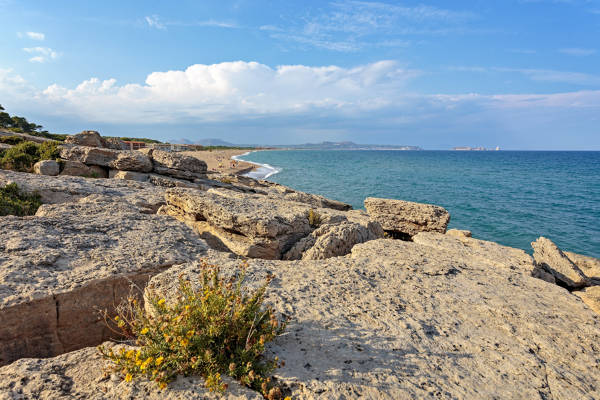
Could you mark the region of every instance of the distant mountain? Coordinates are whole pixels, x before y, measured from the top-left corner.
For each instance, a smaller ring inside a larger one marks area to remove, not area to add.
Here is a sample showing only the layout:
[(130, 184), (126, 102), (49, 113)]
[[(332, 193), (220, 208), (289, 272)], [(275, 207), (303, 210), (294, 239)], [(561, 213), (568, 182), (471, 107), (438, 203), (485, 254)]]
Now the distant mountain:
[(220, 139), (212, 138), (202, 139), (194, 141), (184, 138), (173, 140), (172, 143), (181, 144), (191, 144), (207, 146), (226, 146), (233, 147), (240, 146)]
[(351, 141), (333, 142), (326, 141), (319, 143), (310, 143), (295, 145), (275, 145), (271, 147), (291, 149), (321, 150), (422, 150), (419, 146), (399, 145), (386, 145), (364, 144), (357, 144)]

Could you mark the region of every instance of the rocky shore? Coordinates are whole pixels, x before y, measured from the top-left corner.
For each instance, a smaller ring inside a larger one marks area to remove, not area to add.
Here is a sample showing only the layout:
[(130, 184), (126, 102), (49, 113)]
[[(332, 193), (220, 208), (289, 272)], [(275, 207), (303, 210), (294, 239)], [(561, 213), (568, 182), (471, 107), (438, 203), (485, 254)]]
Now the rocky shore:
[(354, 210), (346, 204), (265, 181), (212, 172), (198, 156), (158, 151), (125, 151), (95, 134), (86, 132), (70, 138), (60, 151), (62, 162), (42, 161), (33, 174), (0, 170), (0, 187), (13, 182), (28, 193), (39, 193), (43, 204), (33, 217), (0, 216), (0, 399), (115, 399), (148, 398), (152, 399), (263, 398), (259, 394), (225, 377), (229, 387), (223, 396), (208, 392), (199, 377), (179, 377), (164, 391), (145, 381), (124, 382), (120, 377), (104, 373), (106, 362), (93, 346), (116, 340), (97, 310), (111, 310), (130, 293), (131, 284), (144, 291), (173, 301), (178, 276), (198, 284), (200, 259), (219, 265), (224, 273), (233, 275), (242, 260), (248, 260), (248, 284), (257, 285), (269, 275), (274, 275), (266, 301), (280, 315), (291, 317), (286, 332), (267, 348), (286, 362), (273, 376), (291, 398), (366, 399), (442, 398), (447, 399), (592, 399), (600, 397), (600, 260), (563, 251), (544, 237), (532, 243), (533, 257), (524, 251), (473, 238), (470, 231), (446, 230), (451, 215), (442, 207), (388, 199), (365, 199), (366, 211)]

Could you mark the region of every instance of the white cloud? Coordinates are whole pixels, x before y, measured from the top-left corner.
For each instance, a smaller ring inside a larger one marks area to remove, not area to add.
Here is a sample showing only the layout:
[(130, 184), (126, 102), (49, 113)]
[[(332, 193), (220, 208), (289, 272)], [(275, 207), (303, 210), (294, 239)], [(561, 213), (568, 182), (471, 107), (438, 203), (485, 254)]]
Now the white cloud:
[(37, 47), (23, 48), (24, 51), (33, 55), (28, 61), (38, 63), (43, 63), (48, 61), (53, 60), (59, 57), (58, 53), (52, 49), (48, 47), (41, 47)]
[(275, 38), (335, 51), (346, 52), (356, 51), (369, 46), (380, 46), (381, 38), (373, 35), (383, 35), (387, 38), (385, 46), (405, 46), (408, 42), (399, 38), (406, 35), (441, 35), (463, 30), (462, 23), (476, 17), (473, 13), (466, 11), (455, 11), (422, 5), (409, 7), (378, 2), (352, 1), (330, 3), (328, 11), (319, 10), (319, 13), (288, 23), (284, 28), (271, 25), (261, 26), (259, 30), (275, 32), (270, 35)]
[(596, 49), (578, 48), (562, 48), (564, 49), (559, 49), (559, 52), (567, 55), (576, 56), (588, 56), (592, 55), (596, 53)]
[(525, 75), (535, 81), (566, 83), (580, 85), (600, 85), (600, 75), (595, 75), (577, 72), (562, 71), (539, 69), (525, 69), (503, 68), (494, 68), (494, 70), (502, 72), (516, 72)]
[(149, 26), (154, 28), (161, 29), (166, 29), (166, 26), (162, 23), (157, 15), (152, 15), (154, 16), (147, 16), (146, 15), (145, 20)]
[(30, 39), (42, 41), (46, 38), (44, 33), (34, 32), (29, 31), (31, 32), (26, 32), (27, 37), (31, 38)]

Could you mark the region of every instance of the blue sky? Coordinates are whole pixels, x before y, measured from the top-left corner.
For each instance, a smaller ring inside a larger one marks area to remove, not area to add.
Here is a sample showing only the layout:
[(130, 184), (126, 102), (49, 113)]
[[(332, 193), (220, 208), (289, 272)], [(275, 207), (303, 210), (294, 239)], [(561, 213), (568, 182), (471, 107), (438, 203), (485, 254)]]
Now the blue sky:
[(164, 140), (218, 138), (237, 143), (279, 144), (347, 140), (363, 143), (407, 144), (442, 150), (459, 144), (510, 149), (569, 149), (600, 150), (600, 0), (408, 1), (150, 1), (52, 1), (0, 0), (0, 102), (9, 112), (28, 117), (54, 132), (72, 133), (93, 128), (106, 135), (145, 136)]

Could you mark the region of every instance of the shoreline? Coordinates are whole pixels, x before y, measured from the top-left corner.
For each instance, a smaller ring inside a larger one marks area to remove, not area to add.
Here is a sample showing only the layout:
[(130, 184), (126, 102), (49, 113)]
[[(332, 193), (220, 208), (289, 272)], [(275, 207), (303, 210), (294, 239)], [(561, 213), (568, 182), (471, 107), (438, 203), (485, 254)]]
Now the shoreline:
[(267, 179), (271, 176), (281, 172), (281, 168), (274, 167), (268, 164), (263, 164), (251, 161), (241, 159), (240, 157), (245, 156), (253, 152), (263, 151), (265, 150), (251, 150), (239, 155), (235, 155), (231, 157), (233, 159), (237, 161), (248, 163), (254, 166), (247, 172), (238, 174), (240, 175), (254, 179), (261, 180)]

